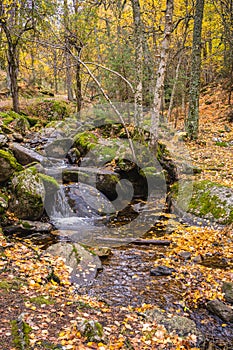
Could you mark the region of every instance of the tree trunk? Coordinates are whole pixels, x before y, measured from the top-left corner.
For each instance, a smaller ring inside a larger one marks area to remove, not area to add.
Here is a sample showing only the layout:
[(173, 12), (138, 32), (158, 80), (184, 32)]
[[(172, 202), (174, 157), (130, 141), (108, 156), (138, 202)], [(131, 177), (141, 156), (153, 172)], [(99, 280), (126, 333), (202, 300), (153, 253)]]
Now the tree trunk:
[(72, 86), (72, 79), (71, 64), (70, 49), (69, 38), (68, 40), (69, 34), (69, 11), (68, 4), (67, 0), (64, 0), (63, 3), (64, 18), (65, 38), (65, 52), (66, 72), (66, 81), (67, 97), (69, 101), (73, 101), (74, 99), (73, 91)]
[(170, 40), (172, 29), (172, 21), (174, 5), (174, 0), (167, 0), (166, 10), (165, 15), (165, 22), (164, 35), (161, 46), (160, 60), (159, 65), (156, 76), (157, 76), (156, 85), (154, 91), (152, 111), (151, 124), (151, 132), (152, 136), (151, 145), (154, 146), (156, 145), (158, 134), (159, 120), (162, 104), (162, 100), (164, 89), (164, 84), (167, 65), (169, 50)]
[(55, 93), (58, 94), (58, 75), (57, 60), (57, 53), (56, 48), (53, 53), (53, 65), (54, 81), (54, 85)]
[(81, 66), (79, 60), (76, 65), (76, 94), (77, 110), (78, 114), (81, 110), (82, 102), (82, 93), (81, 86), (82, 88), (81, 81)]
[(138, 126), (142, 126), (143, 118), (143, 86), (142, 82), (143, 78), (143, 35), (141, 19), (141, 12), (139, 0), (131, 0), (133, 10), (134, 28), (135, 51), (135, 57), (136, 83), (135, 94), (134, 98), (135, 102), (135, 124)]
[(200, 84), (201, 58), (201, 39), (202, 25), (204, 6), (204, 0), (196, 0), (193, 36), (192, 52), (191, 73), (189, 95), (189, 105), (188, 116), (186, 124), (186, 129), (189, 139), (197, 139), (198, 135), (199, 121), (199, 106)]
[(17, 113), (19, 113), (19, 103), (18, 84), (17, 80), (18, 74), (19, 65), (17, 47), (10, 42), (8, 42), (8, 58), (7, 56), (8, 62), (8, 69), (10, 80), (10, 89), (12, 98), (13, 106), (13, 110)]
[(177, 85), (179, 77), (179, 73), (180, 67), (182, 60), (182, 54), (180, 54), (178, 62), (176, 69), (175, 76), (174, 84), (173, 84), (171, 96), (170, 100), (169, 107), (167, 115), (167, 120), (170, 121), (171, 119), (171, 115), (173, 107), (174, 101), (176, 90)]

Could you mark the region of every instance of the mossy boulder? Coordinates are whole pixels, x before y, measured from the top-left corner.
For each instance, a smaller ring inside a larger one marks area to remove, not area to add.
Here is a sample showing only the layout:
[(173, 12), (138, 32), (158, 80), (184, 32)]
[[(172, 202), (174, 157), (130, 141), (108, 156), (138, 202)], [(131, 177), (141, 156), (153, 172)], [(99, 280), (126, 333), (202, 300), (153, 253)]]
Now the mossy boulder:
[[(192, 214), (198, 217), (202, 218), (222, 224), (229, 224), (233, 222), (233, 189), (230, 187), (224, 186), (217, 183), (211, 182), (207, 180), (202, 181), (197, 181), (193, 183), (193, 187), (192, 194), (191, 198), (187, 206), (187, 211)], [(172, 188), (172, 195), (174, 202), (174, 206), (180, 205), (176, 203), (177, 196), (179, 189), (179, 184), (176, 183)], [(182, 193), (179, 193), (180, 201), (182, 200)], [(184, 196), (183, 200), (185, 201), (186, 194), (184, 192)], [(182, 207), (182, 203), (180, 202), (180, 203)]]
[(21, 165), (17, 163), (16, 159), (15, 158), (10, 151), (0, 150), (0, 182), (3, 182), (7, 180), (11, 177), (15, 170), (19, 170), (22, 169)]
[(14, 213), (19, 219), (24, 219), (37, 220), (42, 216), (44, 209), (45, 188), (41, 179), (35, 168), (29, 168), (15, 174), (12, 180), (11, 191), (11, 198), (9, 203), (9, 207), (10, 211)]
[(15, 131), (19, 132), (20, 134), (24, 136), (29, 129), (30, 127), (30, 125), (26, 117), (24, 116), (20, 116), (16, 118), (12, 123), (12, 125)]
[(93, 132), (85, 131), (86, 132), (78, 133), (74, 138), (74, 144), (75, 146), (79, 151), (81, 155), (81, 156), (85, 155), (88, 151), (96, 147), (96, 146), (98, 142), (98, 138)]
[(35, 103), (30, 105), (27, 109), (27, 113), (36, 116), (44, 118), (48, 121), (57, 120), (61, 120), (66, 118), (69, 117), (70, 111), (69, 105), (68, 103), (64, 101), (60, 101), (52, 100), (47, 99), (47, 100), (36, 102)]
[(98, 321), (92, 320), (82, 319), (78, 319), (78, 323), (77, 325), (79, 332), (80, 330), (81, 335), (87, 338), (87, 341), (92, 342), (99, 342), (102, 340), (103, 336), (103, 327)]

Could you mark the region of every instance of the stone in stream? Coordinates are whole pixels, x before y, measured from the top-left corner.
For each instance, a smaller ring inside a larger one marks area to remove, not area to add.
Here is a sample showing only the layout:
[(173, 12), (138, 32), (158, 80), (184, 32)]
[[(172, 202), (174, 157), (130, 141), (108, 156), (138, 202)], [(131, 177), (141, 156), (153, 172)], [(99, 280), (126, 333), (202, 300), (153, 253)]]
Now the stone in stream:
[(48, 157), (59, 158), (65, 158), (69, 150), (73, 144), (73, 142), (74, 142), (72, 138), (68, 138), (62, 137), (64, 138), (57, 139), (46, 145), (44, 149), (46, 154)]
[(162, 266), (158, 266), (150, 270), (150, 275), (153, 276), (167, 276), (171, 275), (175, 272), (177, 271), (173, 268), (170, 268), (166, 266), (160, 265)]
[(208, 310), (209, 311), (214, 314), (221, 318), (224, 321), (233, 323), (233, 309), (229, 306), (223, 303), (222, 301), (216, 299), (208, 302), (206, 306)]
[(96, 276), (98, 271), (102, 269), (102, 264), (98, 256), (94, 255), (90, 252), (80, 245), (76, 243), (65, 242), (61, 242), (53, 245), (49, 247), (46, 251), (55, 256), (59, 256), (65, 259), (65, 263), (73, 269), (70, 276), (71, 282), (79, 286), (85, 286), (89, 284)]

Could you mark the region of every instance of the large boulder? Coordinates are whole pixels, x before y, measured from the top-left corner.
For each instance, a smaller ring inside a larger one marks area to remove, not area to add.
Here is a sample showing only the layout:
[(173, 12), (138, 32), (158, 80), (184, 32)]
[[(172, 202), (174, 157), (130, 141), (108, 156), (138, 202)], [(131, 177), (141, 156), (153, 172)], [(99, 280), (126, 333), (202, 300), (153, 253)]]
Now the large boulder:
[(55, 256), (59, 256), (64, 258), (66, 265), (71, 266), (71, 275), (70, 277), (72, 282), (79, 286), (84, 286), (89, 284), (96, 276), (99, 269), (102, 269), (102, 265), (100, 260), (98, 256), (93, 254), (80, 245), (76, 243), (66, 242), (61, 242), (50, 246), (46, 251)]
[(208, 302), (206, 306), (209, 311), (214, 314), (221, 318), (224, 321), (233, 323), (233, 312), (232, 308), (221, 301), (216, 299)]
[[(179, 213), (182, 209), (195, 216), (198, 217), (221, 224), (229, 224), (233, 222), (233, 188), (221, 185), (217, 183), (211, 182), (207, 180), (202, 181), (197, 181), (193, 183), (193, 187), (192, 192), (190, 199), (188, 203), (186, 202), (187, 198), (187, 193), (181, 194), (183, 193), (179, 193), (179, 199), (177, 196), (179, 189), (179, 184), (173, 185), (172, 192), (172, 210)], [(186, 208), (181, 208), (185, 202)]]
[(33, 162), (44, 163), (46, 160), (43, 156), (36, 152), (21, 145), (17, 143), (14, 142), (9, 145), (9, 146), (18, 162), (23, 165), (27, 165)]
[(198, 345), (203, 341), (204, 337), (202, 333), (197, 327), (194, 321), (187, 317), (183, 316), (175, 315), (176, 316), (170, 315), (163, 311), (158, 308), (153, 308), (155, 309), (150, 310), (146, 313), (149, 320), (154, 322), (154, 321), (158, 324), (164, 325), (164, 326), (169, 333), (173, 332), (177, 333), (180, 337), (186, 337), (191, 335), (195, 335), (196, 337), (196, 344), (194, 345)]
[(9, 151), (1, 150), (0, 151), (0, 182), (3, 182), (7, 180), (11, 177), (15, 170), (21, 169), (22, 168), (17, 162), (14, 156)]
[(15, 174), (12, 180), (11, 191), (11, 198), (9, 203), (9, 207), (10, 211), (14, 213), (19, 219), (23, 219), (36, 220), (42, 216), (44, 209), (45, 188), (41, 179), (35, 168), (28, 168), (24, 170)]

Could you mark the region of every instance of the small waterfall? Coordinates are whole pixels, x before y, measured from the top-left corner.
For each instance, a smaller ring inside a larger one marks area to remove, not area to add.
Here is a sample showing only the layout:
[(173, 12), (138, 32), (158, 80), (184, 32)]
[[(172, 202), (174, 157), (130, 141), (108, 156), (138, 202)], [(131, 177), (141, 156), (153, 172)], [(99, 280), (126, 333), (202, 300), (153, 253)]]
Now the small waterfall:
[(51, 211), (51, 217), (54, 218), (68, 218), (74, 216), (76, 216), (74, 212), (70, 206), (68, 202), (68, 198), (66, 197), (64, 188), (62, 185), (55, 195), (54, 202), (54, 204)]

